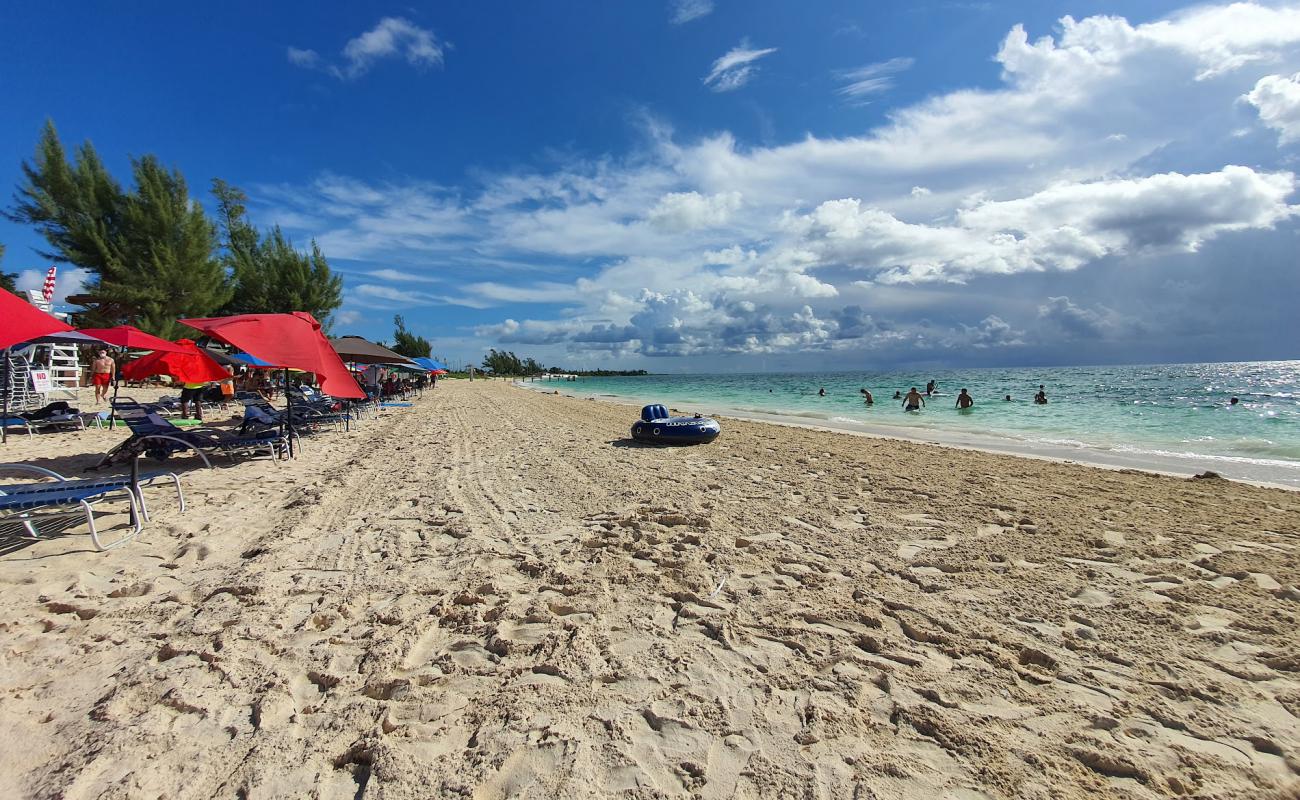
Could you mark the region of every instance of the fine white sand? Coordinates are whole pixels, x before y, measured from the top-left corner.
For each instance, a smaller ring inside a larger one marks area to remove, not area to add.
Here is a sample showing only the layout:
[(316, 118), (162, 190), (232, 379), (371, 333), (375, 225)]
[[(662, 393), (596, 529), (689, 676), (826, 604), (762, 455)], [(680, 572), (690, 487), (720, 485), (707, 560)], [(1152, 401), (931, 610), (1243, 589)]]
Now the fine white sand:
[[(676, 450), (635, 446), (625, 439), (633, 416), (626, 407), (523, 391), (499, 382), (452, 382), (356, 431), (307, 438), (302, 458), (282, 466), (263, 460), (205, 470), (179, 460), (191, 509), (182, 515), (164, 489), (149, 493), (154, 518), (142, 538), (113, 553), (94, 553), (82, 534), (6, 548), (0, 560), (0, 766), (5, 796), (60, 797), (918, 797), (945, 798), (1284, 797), (1300, 777), (1300, 494), (1216, 480), (1198, 481), (730, 420), (714, 445)], [(90, 431), (12, 441), (2, 457), (76, 473), (123, 434)]]

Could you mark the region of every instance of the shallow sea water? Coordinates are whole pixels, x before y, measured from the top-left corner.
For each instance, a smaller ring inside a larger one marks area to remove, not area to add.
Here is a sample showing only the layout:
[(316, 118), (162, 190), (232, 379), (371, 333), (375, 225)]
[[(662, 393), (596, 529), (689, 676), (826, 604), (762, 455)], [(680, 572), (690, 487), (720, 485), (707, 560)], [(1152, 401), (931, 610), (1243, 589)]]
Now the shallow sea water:
[[(948, 432), (998, 438), (1034, 448), (1065, 449), (1158, 458), (1168, 462), (1183, 459), (1248, 467), (1254, 478), (1300, 485), (1300, 361), (1130, 366), (940, 370), (926, 373), (869, 371), (821, 373), (681, 375), (583, 379), (567, 383), (547, 382), (543, 385), (577, 394), (718, 408), (870, 429), (878, 425), (922, 434)], [(915, 386), (923, 392), (929, 379), (937, 382), (938, 392), (921, 412), (906, 413), (893, 395)], [(965, 412), (953, 408), (959, 389), (967, 388), (977, 404)], [(1043, 384), (1050, 403), (1036, 406), (1031, 397)], [(873, 393), (876, 404), (867, 407), (858, 391), (865, 387)], [(1236, 407), (1228, 405), (1232, 395), (1241, 399)]]

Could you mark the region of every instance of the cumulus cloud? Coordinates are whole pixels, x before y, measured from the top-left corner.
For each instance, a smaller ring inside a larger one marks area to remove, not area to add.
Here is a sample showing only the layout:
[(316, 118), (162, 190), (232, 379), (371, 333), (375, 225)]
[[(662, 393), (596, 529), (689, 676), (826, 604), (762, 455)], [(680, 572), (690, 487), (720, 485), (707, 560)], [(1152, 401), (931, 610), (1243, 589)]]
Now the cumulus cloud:
[(651, 223), (667, 230), (687, 230), (725, 225), (741, 204), (741, 196), (737, 191), (707, 196), (691, 191), (665, 194), (650, 212), (648, 218)]
[(996, 315), (991, 315), (972, 326), (961, 325), (962, 330), (958, 338), (962, 343), (978, 349), (983, 349), (993, 347), (1010, 347), (1024, 344), (1023, 332), (1017, 331), (1009, 324)]
[(1278, 131), (1280, 144), (1290, 144), (1300, 140), (1300, 73), (1291, 76), (1269, 75), (1260, 79), (1249, 93), (1243, 96), (1244, 100), (1256, 108), (1260, 119), (1266, 126)]
[(736, 90), (748, 83), (757, 72), (756, 61), (777, 51), (777, 48), (754, 49), (746, 39), (719, 58), (713, 64), (710, 72), (702, 82), (716, 92), (724, 92)]
[(377, 61), (390, 58), (401, 58), (411, 65), (420, 68), (436, 67), (443, 64), (446, 45), (438, 40), (432, 30), (422, 28), (403, 17), (384, 17), (374, 27), (349, 40), (341, 51), (341, 64), (327, 64), (315, 50), (289, 46), (287, 52), (289, 62), (297, 66), (310, 69), (320, 68), (340, 79), (356, 79), (368, 72)]
[[(559, 159), (548, 169), (476, 175), (473, 183), (455, 189), (416, 182), (364, 182), (329, 174), (306, 186), (264, 187), (265, 219), (297, 215), (296, 234), (316, 235), (332, 256), (372, 261), (412, 275), (435, 262), (464, 298), (487, 305), (522, 302), (558, 305), (531, 321), (512, 309), (510, 325), (479, 327), (480, 335), (605, 354), (828, 351), (842, 348), (909, 353), (945, 348), (1035, 347), (1032, 331), (1051, 331), (1051, 339), (1115, 338), (1130, 327), (1139, 296), (1116, 298), (1115, 277), (1166, 269), (1158, 279), (1209, 283), (1237, 236), (1267, 242), (1266, 232), (1291, 225), (1295, 178), (1271, 144), (1261, 153), (1258, 137), (1239, 136), (1246, 108), (1286, 139), (1291, 88), (1300, 69), (1300, 11), (1288, 5), (1245, 2), (1195, 8), (1141, 24), (1118, 17), (1064, 18), (1056, 35), (1036, 37), (1016, 26), (995, 46), (1003, 77), (997, 87), (949, 91), (890, 111), (879, 126), (846, 136), (811, 135), (771, 146), (754, 146), (725, 131), (682, 139), (663, 120), (642, 119), (644, 147), (630, 153)], [(712, 88), (737, 88), (771, 51), (743, 43), (717, 61), (705, 82)], [(871, 97), (903, 65), (863, 67), (859, 97)], [(1263, 279), (1252, 289), (1263, 303), (1274, 302)], [(1288, 269), (1251, 262), (1236, 269)], [(373, 277), (399, 291), (401, 279)]]
[(835, 91), (840, 97), (851, 104), (858, 105), (867, 103), (872, 95), (883, 93), (892, 88), (895, 82), (895, 75), (910, 68), (915, 61), (911, 58), (897, 57), (886, 61), (870, 64), (853, 69), (837, 71), (834, 76), (844, 84)]
[(1123, 333), (1136, 331), (1141, 327), (1136, 320), (1129, 319), (1106, 306), (1084, 307), (1076, 304), (1067, 296), (1050, 296), (1038, 309), (1038, 317), (1069, 338), (1086, 339), (1102, 339), (1115, 337)]
[[(58, 268), (54, 294), (52, 302), (56, 305), (66, 305), (68, 296), (82, 293), (93, 276), (88, 270), (63, 266)], [(37, 290), (43, 290), (46, 270), (25, 269), (18, 272), (14, 287), (20, 291)]]
[(1103, 257), (1164, 249), (1196, 250), (1204, 241), (1228, 231), (1271, 227), (1296, 212), (1286, 201), (1296, 186), (1292, 173), (1259, 173), (1247, 167), (1230, 166), (1214, 173), (1196, 175), (1166, 174), (1140, 178), (1055, 185), (1028, 197), (1003, 201), (980, 201), (958, 211), (948, 224), (906, 223), (880, 208), (868, 207), (855, 199), (827, 201), (808, 215), (791, 218), (788, 226), (827, 260), (878, 272), (877, 280), (885, 283), (963, 280), (977, 273), (1012, 274), (1029, 271), (1072, 270)]
[(714, 10), (713, 0), (671, 0), (670, 5), (670, 22), (675, 25), (680, 25), (708, 15)]

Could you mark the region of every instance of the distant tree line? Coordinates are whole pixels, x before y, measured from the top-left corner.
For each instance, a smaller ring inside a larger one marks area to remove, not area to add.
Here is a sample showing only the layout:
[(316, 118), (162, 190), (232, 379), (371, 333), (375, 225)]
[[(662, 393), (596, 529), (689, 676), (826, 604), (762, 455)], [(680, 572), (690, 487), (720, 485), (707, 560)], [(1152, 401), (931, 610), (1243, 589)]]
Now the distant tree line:
[(587, 376), (640, 376), (650, 374), (645, 370), (569, 370), (559, 367), (546, 367), (532, 358), (521, 358), (511, 351), (502, 352), (493, 349), (484, 357), (481, 366), (483, 371), (498, 375), (525, 376), (571, 374)]
[(526, 358), (522, 359), (512, 352), (500, 352), (495, 349), (491, 349), (488, 355), (483, 358), (481, 365), (482, 370), (497, 375), (533, 376), (542, 374), (547, 370), (544, 366), (532, 358)]
[(131, 159), (132, 186), (126, 188), (110, 174), (89, 140), (69, 159), (52, 122), (46, 122), (33, 160), (22, 164), (23, 179), (5, 216), (12, 221), (33, 225), (49, 245), (40, 256), (85, 269), (90, 275), (81, 304), (88, 309), (80, 318), (85, 325), (102, 326), (131, 323), (153, 334), (170, 338), (183, 333), (178, 317), (239, 313), (309, 312), (325, 323), (342, 302), (342, 279), (331, 271), (324, 254), (313, 240), (308, 253), (299, 251), (277, 226), (261, 234), (247, 221), (244, 192), (219, 179), (212, 181), (219, 217), (214, 221), (192, 195), (180, 170), (165, 167), (154, 154)]

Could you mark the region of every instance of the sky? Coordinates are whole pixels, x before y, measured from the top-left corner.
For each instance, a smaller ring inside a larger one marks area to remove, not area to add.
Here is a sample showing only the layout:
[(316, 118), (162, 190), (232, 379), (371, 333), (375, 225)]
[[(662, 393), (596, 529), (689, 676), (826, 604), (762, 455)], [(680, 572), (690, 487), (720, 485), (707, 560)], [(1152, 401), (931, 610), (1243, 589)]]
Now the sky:
[[(184, 173), (197, 200), (213, 209), (209, 182), (217, 176), (246, 190), (254, 223), (279, 225), (304, 249), (314, 239), (345, 281), (345, 302), (333, 319), (333, 332), (390, 339), (396, 313), (451, 363), (477, 362), (490, 347), (570, 368), (641, 368), (659, 372), (853, 369), (1255, 360), (1300, 358), (1296, 171), (1300, 140), (1300, 2), (1181, 3), (1156, 0), (916, 0), (910, 3), (692, 0), (592, 3), (253, 3), (7, 4), (0, 12), (0, 195), (7, 205), (46, 118), (54, 121), (67, 147), (90, 139), (115, 175), (128, 178), (130, 157), (152, 153)], [(35, 288), (48, 265), (34, 230), (0, 219), (1, 267)], [(64, 265), (59, 294), (74, 292), (83, 274)]]

